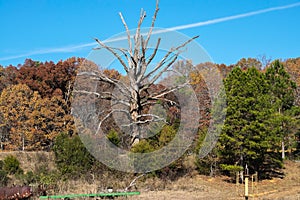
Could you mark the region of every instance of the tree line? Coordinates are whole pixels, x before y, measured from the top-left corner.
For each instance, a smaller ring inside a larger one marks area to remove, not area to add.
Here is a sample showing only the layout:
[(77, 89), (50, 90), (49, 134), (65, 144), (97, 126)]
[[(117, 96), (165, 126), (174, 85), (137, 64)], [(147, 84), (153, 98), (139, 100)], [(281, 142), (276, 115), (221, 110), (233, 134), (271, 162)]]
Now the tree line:
[[(300, 148), (299, 137), (299, 113), (300, 59), (289, 59), (282, 62), (276, 61), (265, 63), (253, 58), (243, 58), (238, 63), (228, 66), (221, 64), (205, 63), (195, 67), (201, 68), (206, 65), (211, 65), (217, 68), (223, 76), (227, 102), (225, 123), (216, 146), (205, 159), (196, 159), (199, 171), (206, 174), (229, 173), (235, 170), (240, 170), (247, 164), (251, 172), (257, 171), (265, 177), (276, 175), (281, 167), (286, 156), (298, 156)], [(23, 65), (0, 67), (0, 147), (2, 151), (20, 150), (33, 151), (42, 150), (59, 152), (57, 161), (69, 174), (72, 168), (61, 164), (71, 158), (68, 154), (76, 153), (76, 151), (64, 151), (63, 145), (72, 145), (73, 143), (63, 142), (70, 138), (78, 137), (71, 110), (74, 83), (78, 69), (85, 59), (77, 58), (71, 58), (64, 61), (55, 62), (40, 62), (27, 59)], [(152, 137), (142, 140), (136, 145), (129, 147), (132, 152), (150, 152), (160, 148), (172, 140), (180, 124), (180, 106), (176, 105), (177, 100), (175, 95), (170, 92), (166, 94), (168, 102), (163, 102), (158, 99), (154, 100), (167, 110), (167, 122), (162, 129), (158, 129), (154, 126), (150, 129), (154, 133)], [(208, 89), (204, 80), (197, 70), (189, 70), (188, 76), (199, 101), (199, 110), (201, 117), (199, 121), (199, 132), (194, 144), (190, 148), (187, 154), (191, 152), (196, 153), (200, 148), (211, 118), (211, 104)], [(126, 141), (130, 140), (117, 125), (112, 117), (108, 117), (102, 122), (108, 139), (118, 146), (126, 147)], [(126, 79), (127, 77), (114, 70), (104, 70), (104, 74), (113, 79)], [(142, 95), (149, 95), (154, 94), (165, 89), (162, 85), (154, 84)], [(179, 159), (164, 171), (181, 171), (183, 163), (183, 159)], [(97, 91), (113, 91), (112, 87), (104, 81), (100, 80), (97, 87)], [(99, 99), (96, 107), (102, 110), (111, 106), (105, 99)], [(173, 64), (183, 69), (189, 68), (189, 63), (178, 62)], [(141, 109), (141, 113), (149, 112), (149, 107), (145, 106)], [(87, 163), (88, 168), (92, 168), (92, 163)], [(85, 151), (80, 147), (78, 151)]]

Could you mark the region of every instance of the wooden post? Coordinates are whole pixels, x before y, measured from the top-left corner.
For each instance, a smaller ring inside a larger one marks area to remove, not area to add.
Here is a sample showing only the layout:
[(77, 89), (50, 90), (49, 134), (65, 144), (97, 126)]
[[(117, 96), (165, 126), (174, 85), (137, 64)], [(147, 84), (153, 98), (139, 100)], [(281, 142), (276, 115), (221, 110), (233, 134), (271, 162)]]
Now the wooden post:
[(258, 172), (255, 172), (255, 194), (258, 194)]
[(249, 176), (247, 175), (245, 175), (245, 199), (248, 200), (249, 193), (248, 188), (248, 182)]
[(251, 190), (253, 198), (254, 200), (254, 176), (256, 175), (251, 175)]
[(249, 187), (249, 182), (248, 184), (249, 178), (249, 172), (247, 164), (246, 163), (245, 172), (245, 200), (248, 200), (249, 194), (249, 189), (248, 191)]
[(285, 159), (285, 144), (283, 140), (282, 143), (282, 159)]
[(238, 170), (236, 173), (236, 192), (237, 196), (240, 196), (239, 187), (239, 177), (240, 175)]
[(240, 179), (242, 182), (243, 185), (244, 183), (244, 171), (240, 171)]

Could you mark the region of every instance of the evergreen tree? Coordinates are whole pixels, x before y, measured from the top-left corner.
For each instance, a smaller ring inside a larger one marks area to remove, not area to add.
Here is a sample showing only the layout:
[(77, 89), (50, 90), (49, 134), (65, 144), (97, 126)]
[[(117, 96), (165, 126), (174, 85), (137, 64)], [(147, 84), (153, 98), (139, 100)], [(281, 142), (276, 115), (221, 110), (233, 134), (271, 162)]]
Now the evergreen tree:
[(275, 128), (271, 130), (276, 134), (281, 137), (282, 153), (282, 158), (285, 159), (285, 153), (286, 145), (290, 143), (289, 140), (293, 137), (293, 133), (291, 132), (289, 127), (292, 126), (293, 119), (292, 112), (288, 112), (290, 111), (294, 105), (296, 87), (296, 83), (292, 81), (289, 74), (285, 70), (283, 64), (276, 60), (271, 65), (266, 71), (265, 75), (268, 83), (269, 89), (270, 94), (272, 97), (271, 103), (274, 110), (274, 113), (271, 119), (273, 122)]
[[(272, 113), (272, 106), (271, 101), (272, 97), (268, 91), (269, 89), (268, 84), (263, 73), (259, 72), (256, 68), (251, 68), (246, 71), (243, 71), (239, 68), (235, 68), (225, 80), (225, 87), (227, 98), (227, 115), (224, 127), (219, 139), (220, 154), (223, 166), (240, 166), (244, 167), (247, 164), (251, 172), (257, 171), (263, 173), (270, 170), (276, 166), (272, 164), (272, 162), (279, 163), (280, 167), (282, 163), (280, 159), (269, 159), (268, 152), (272, 152), (278, 142), (278, 136), (269, 130), (273, 127), (268, 121)], [(268, 166), (263, 164), (270, 162)], [(271, 169), (267, 169), (269, 165)]]
[(83, 175), (92, 169), (92, 167), (96, 162), (93, 156), (90, 154), (82, 143), (78, 135), (75, 135), (71, 137), (67, 133), (62, 133), (56, 137), (55, 142), (53, 148), (55, 155), (55, 161), (59, 170), (63, 176), (77, 178)]

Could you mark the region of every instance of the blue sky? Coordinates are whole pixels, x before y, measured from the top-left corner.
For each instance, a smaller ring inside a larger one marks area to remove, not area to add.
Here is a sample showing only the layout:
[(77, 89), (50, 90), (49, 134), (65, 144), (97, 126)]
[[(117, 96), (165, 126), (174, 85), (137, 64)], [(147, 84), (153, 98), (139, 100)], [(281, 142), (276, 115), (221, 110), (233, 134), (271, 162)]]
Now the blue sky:
[[(70, 57), (86, 57), (94, 46), (94, 37), (104, 40), (125, 30), (117, 12), (122, 13), (130, 29), (135, 29), (142, 7), (147, 13), (147, 17), (144, 23), (144, 27), (149, 27), (152, 15), (155, 9), (155, 0), (44, 0), (0, 0), (0, 25), (1, 29), (0, 46), (0, 65), (4, 66), (22, 64), (26, 58), (41, 61), (55, 61), (64, 60)], [(216, 63), (232, 64), (243, 58), (251, 57), (255, 58), (264, 55), (272, 59), (282, 59), (300, 57), (300, 1), (292, 0), (208, 0), (160, 0), (160, 9), (156, 23), (156, 27), (169, 28), (174, 28), (178, 31), (191, 37), (201, 35), (197, 40), (209, 54)]]

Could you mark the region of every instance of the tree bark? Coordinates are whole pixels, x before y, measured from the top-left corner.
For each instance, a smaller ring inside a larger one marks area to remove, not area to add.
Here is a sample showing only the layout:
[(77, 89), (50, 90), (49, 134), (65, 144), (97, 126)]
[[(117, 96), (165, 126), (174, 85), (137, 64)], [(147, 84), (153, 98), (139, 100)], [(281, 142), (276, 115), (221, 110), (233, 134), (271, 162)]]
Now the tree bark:
[(133, 146), (139, 142), (140, 129), (139, 127), (138, 120), (139, 122), (139, 117), (141, 114), (142, 108), (140, 104), (140, 95), (138, 91), (134, 90), (131, 91), (131, 96), (132, 98), (130, 104), (130, 114), (132, 121), (130, 125), (130, 128), (132, 132), (131, 145), (132, 146)]

